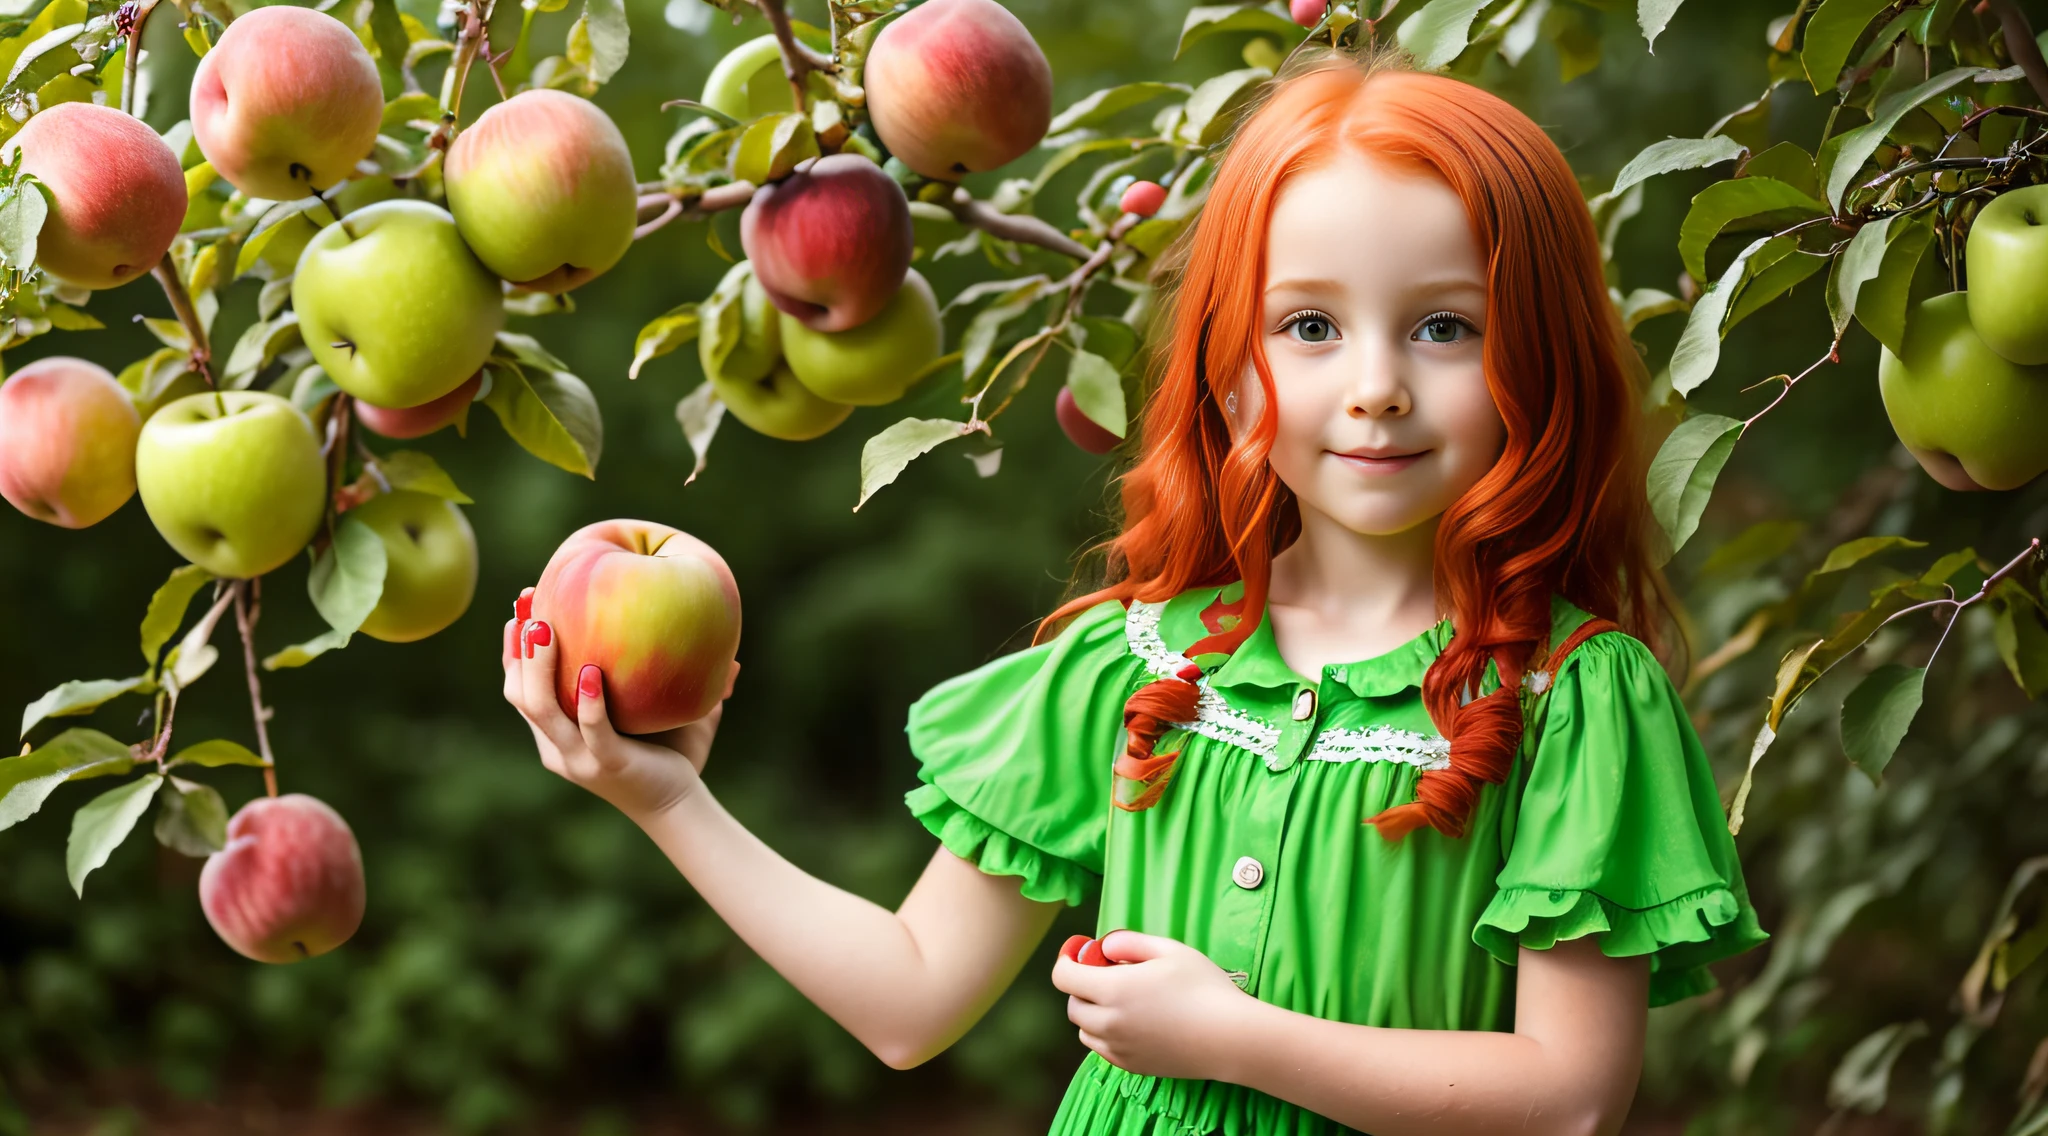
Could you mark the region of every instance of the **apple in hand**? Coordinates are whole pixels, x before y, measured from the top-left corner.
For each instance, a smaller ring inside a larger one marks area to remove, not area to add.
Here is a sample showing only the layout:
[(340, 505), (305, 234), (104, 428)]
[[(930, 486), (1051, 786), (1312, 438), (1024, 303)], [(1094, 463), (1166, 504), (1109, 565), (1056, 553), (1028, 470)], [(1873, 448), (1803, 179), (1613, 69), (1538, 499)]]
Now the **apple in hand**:
[(1055, 417), (1062, 430), (1074, 445), (1085, 452), (1096, 455), (1107, 454), (1121, 443), (1122, 439), (1088, 417), (1079, 407), (1070, 387), (1062, 386), (1055, 399)]
[(814, 331), (785, 313), (781, 327), (784, 354), (791, 370), (812, 392), (829, 401), (853, 405), (881, 405), (898, 399), (942, 351), (943, 332), (938, 305), (929, 285), (919, 271), (908, 270), (902, 284), (878, 316), (850, 330), (830, 333)]
[(381, 598), (360, 629), (370, 637), (389, 642), (411, 642), (427, 637), (449, 626), (467, 610), (473, 597), (478, 575), (478, 550), (473, 530), (457, 504), (444, 498), (417, 491), (398, 490), (377, 495), (348, 513), (370, 526), (386, 547), (387, 569)]
[(142, 421), (128, 394), (106, 369), (85, 360), (62, 356), (37, 359), (0, 383), (0, 495), (27, 516), (66, 528), (83, 529), (111, 515), (135, 493), (135, 449)]
[(966, 174), (997, 168), (1029, 151), (1043, 138), (1052, 118), (1052, 74), (1046, 58), (1023, 24), (996, 0), (929, 0), (886, 25), (870, 49), (862, 80), (872, 123), (885, 148), (916, 172), (936, 180), (956, 181)]
[(853, 406), (827, 401), (809, 390), (786, 366), (778, 360), (769, 374), (755, 381), (730, 380), (714, 376), (708, 380), (733, 417), (757, 432), (783, 441), (808, 441), (831, 431), (851, 416)]
[(357, 163), (371, 154), (382, 120), (384, 102), (377, 67), (357, 35), (335, 17), (306, 7), (281, 4), (259, 7), (235, 18), (198, 64), (189, 98), (194, 140), (213, 169), (246, 196), (286, 201), (324, 190), (353, 175)]
[(780, 318), (765, 290), (753, 274), (750, 262), (741, 261), (728, 270), (718, 287), (719, 292), (739, 291), (739, 336), (722, 360), (713, 358), (713, 336), (709, 328), (700, 330), (697, 341), (700, 365), (708, 377), (739, 383), (755, 382), (766, 378), (781, 359)]
[(201, 907), (212, 929), (235, 951), (255, 961), (289, 963), (327, 953), (348, 940), (360, 926), (367, 902), (360, 849), (347, 823), (331, 806), (302, 793), (257, 798), (240, 808), (227, 825), (227, 846), (209, 856), (201, 872), (199, 888)]
[(19, 150), (24, 170), (42, 181), (51, 198), (50, 211), (37, 242), (37, 262), (54, 277), (94, 290), (113, 288), (146, 273), (162, 261), (184, 220), (187, 204), (185, 181), (176, 156), (156, 133), (138, 119), (116, 109), (85, 102), (60, 103), (32, 116), (7, 145), (6, 158)]
[(914, 232), (907, 200), (900, 186), (872, 162), (856, 154), (844, 153), (803, 161), (789, 177), (759, 189), (741, 215), (741, 240), (756, 277), (776, 307), (815, 331), (838, 332), (855, 327), (878, 315), (903, 280), (914, 253)]
[(560, 293), (578, 287), (617, 264), (631, 245), (637, 222), (637, 187), (629, 153), (619, 128), (589, 100), (558, 90), (535, 88), (493, 106), (457, 137), (445, 156), (444, 179), (447, 202), (465, 241), (488, 269), (507, 280), (535, 292)]
[(1991, 349), (1972, 326), (1966, 293), (1953, 292), (1925, 299), (1909, 312), (1900, 356), (1885, 349), (1880, 362), (1879, 383), (1884, 406), (1900, 440), (1935, 480), (1954, 490), (2010, 490), (2026, 484), (2048, 468), (2048, 366), (2016, 365)]
[(307, 245), (298, 262), (290, 291), (305, 342), (317, 361), (343, 391), (382, 408), (406, 409), (443, 397), (475, 376), (489, 355), (505, 319), (501, 284), (466, 245), (451, 214), (428, 202), (407, 199), (379, 202), (322, 229)]
[(570, 535), (551, 557), (534, 592), (531, 616), (550, 625), (558, 649), (556, 679), (558, 702), (573, 718), (577, 702), (576, 686), (583, 665), (595, 665), (604, 672), (606, 705), (614, 728), (625, 734), (657, 734), (708, 715), (728, 690), (740, 633), (740, 599), (732, 574), (718, 553), (698, 539), (670, 527), (647, 521), (611, 520), (587, 526)]
[(257, 577), (287, 563), (312, 539), (322, 519), (327, 477), (318, 439), (308, 418), (287, 400), (263, 391), (225, 391), (194, 394), (167, 405), (143, 425), (135, 454), (135, 477), (145, 510), (160, 533), (177, 553), (217, 576), (235, 578)]
[(481, 385), (482, 375), (480, 371), (454, 390), (429, 402), (411, 408), (393, 409), (358, 400), (354, 407), (356, 419), (360, 424), (383, 437), (395, 439), (412, 439), (429, 435), (447, 426), (465, 424), (468, 411)]
[(2048, 185), (2035, 185), (2003, 193), (1982, 209), (1972, 224), (1966, 247), (1967, 291), (1969, 320), (1986, 346), (2012, 362), (2025, 365), (2048, 364)]

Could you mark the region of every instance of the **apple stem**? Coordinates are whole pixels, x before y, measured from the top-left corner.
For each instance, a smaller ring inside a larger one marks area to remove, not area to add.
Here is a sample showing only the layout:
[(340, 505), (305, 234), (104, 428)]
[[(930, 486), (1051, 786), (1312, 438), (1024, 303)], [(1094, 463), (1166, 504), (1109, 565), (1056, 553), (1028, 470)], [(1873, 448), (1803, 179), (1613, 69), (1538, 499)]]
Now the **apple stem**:
[(133, 7), (123, 4), (123, 9), (132, 12), (125, 36), (126, 41), (123, 67), (124, 73), (120, 99), (120, 108), (124, 113), (133, 114), (134, 97), (144, 24), (159, 0), (131, 0)]
[(209, 387), (218, 389), (210, 368), (210, 347), (206, 329), (179, 274), (172, 256), (167, 252), (164, 257), (151, 271), (163, 289), (179, 322), (185, 329), (191, 341), (191, 365)]
[(263, 702), (254, 644), (254, 629), (260, 614), (260, 578), (233, 581), (231, 589), (241, 641), (259, 753), (264, 762), (263, 769), (267, 796), (278, 797), (278, 788), (273, 755), (267, 731), (267, 722), (272, 713)]

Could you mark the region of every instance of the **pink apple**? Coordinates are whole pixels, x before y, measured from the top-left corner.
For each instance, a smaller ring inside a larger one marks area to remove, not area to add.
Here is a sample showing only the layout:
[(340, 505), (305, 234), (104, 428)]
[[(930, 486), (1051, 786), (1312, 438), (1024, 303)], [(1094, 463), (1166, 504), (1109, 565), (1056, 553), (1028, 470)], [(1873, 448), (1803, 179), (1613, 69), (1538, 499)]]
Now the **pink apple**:
[(52, 199), (51, 211), (38, 239), (37, 261), (49, 274), (90, 289), (110, 289), (147, 273), (163, 259), (184, 218), (187, 206), (185, 181), (177, 158), (157, 133), (137, 119), (114, 108), (83, 102), (60, 103), (31, 117), (9, 143), (6, 152), (21, 151), (24, 169), (45, 183)]
[(249, 197), (289, 200), (324, 190), (354, 175), (357, 162), (370, 156), (382, 121), (384, 102), (377, 67), (354, 31), (335, 17), (307, 7), (277, 4), (258, 7), (234, 19), (195, 71), (189, 102), (195, 141), (210, 164), (227, 181)]
[(113, 513), (135, 493), (135, 450), (141, 426), (140, 416), (130, 397), (106, 369), (85, 360), (60, 356), (37, 359), (0, 383), (0, 495), (28, 516), (67, 528), (86, 528)]
[(481, 371), (448, 394), (418, 406), (400, 409), (382, 407), (358, 400), (355, 404), (356, 419), (365, 427), (388, 439), (412, 439), (422, 437), (464, 420), (481, 384)]
[(1052, 118), (1052, 74), (1046, 58), (1023, 24), (995, 0), (929, 0), (884, 27), (868, 55), (863, 78), (871, 121), (885, 147), (914, 171), (934, 180), (956, 181), (968, 173), (994, 169), (1026, 153), (1042, 139)]
[(670, 527), (647, 521), (611, 520), (584, 527), (565, 540), (547, 564), (533, 596), (531, 617), (549, 624), (557, 648), (556, 687), (563, 712), (574, 715), (581, 668), (592, 663), (603, 671), (606, 706), (615, 729), (626, 734), (657, 734), (708, 715), (729, 690), (741, 627), (740, 598), (731, 572), (717, 552), (698, 539)]
[(774, 305), (814, 331), (835, 332), (851, 329), (879, 314), (901, 286), (913, 256), (914, 236), (908, 203), (900, 186), (871, 161), (854, 154), (837, 154), (801, 163), (788, 178), (759, 189), (741, 217), (742, 245), (760, 283)]
[(327, 804), (301, 793), (253, 799), (228, 822), (226, 848), (209, 856), (200, 877), (200, 904), (210, 924), (225, 942), (242, 955), (261, 962), (287, 963), (324, 954), (348, 940), (360, 926), (366, 904), (365, 881), (359, 847), (346, 821)]

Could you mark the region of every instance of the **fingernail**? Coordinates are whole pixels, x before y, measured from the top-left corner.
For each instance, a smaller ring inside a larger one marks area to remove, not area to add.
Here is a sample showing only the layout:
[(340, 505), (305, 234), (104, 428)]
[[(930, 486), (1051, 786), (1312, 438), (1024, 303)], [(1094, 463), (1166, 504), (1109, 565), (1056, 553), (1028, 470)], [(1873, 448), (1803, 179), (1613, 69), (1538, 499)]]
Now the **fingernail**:
[(1061, 947), (1059, 954), (1071, 961), (1078, 961), (1080, 948), (1088, 941), (1088, 936), (1076, 934), (1070, 936)]
[(578, 686), (579, 702), (581, 698), (595, 698), (600, 696), (602, 689), (602, 677), (600, 669), (594, 665), (586, 664), (580, 669)]
[(529, 587), (522, 590), (515, 601), (515, 618), (522, 623), (531, 618), (534, 589)]
[(551, 630), (547, 622), (535, 620), (529, 623), (526, 633), (526, 645), (525, 657), (532, 658), (536, 647), (551, 645)]

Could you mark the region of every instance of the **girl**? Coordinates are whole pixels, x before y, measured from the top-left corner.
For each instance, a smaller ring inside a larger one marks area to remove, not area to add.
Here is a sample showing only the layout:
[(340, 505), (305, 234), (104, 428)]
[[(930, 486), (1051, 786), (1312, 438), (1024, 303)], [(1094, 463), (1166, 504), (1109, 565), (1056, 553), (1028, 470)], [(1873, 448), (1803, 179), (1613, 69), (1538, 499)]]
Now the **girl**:
[(1102, 938), (1061, 954), (1050, 972), (1088, 1049), (1052, 1126), (1058, 1135), (1614, 1133), (1639, 1078), (1646, 1008), (1708, 989), (1708, 964), (1761, 942), (1708, 764), (1674, 687), (1651, 650), (1665, 587), (1650, 555), (1638, 405), (1641, 371), (1607, 296), (1593, 223), (1563, 157), (1537, 126), (1499, 98), (1446, 78), (1326, 57), (1283, 77), (1238, 128), (1200, 216), (1162, 275), (1164, 349), (1104, 588), (1052, 613), (1036, 645), (940, 685), (910, 708), (908, 731), (923, 779), (906, 802), (943, 845), (894, 913), (803, 874), (740, 827), (699, 779), (717, 716), (655, 744), (611, 731), (596, 668), (584, 668), (575, 719), (556, 708), (550, 631), (522, 616), (506, 627), (506, 696), (532, 724), (543, 762), (635, 818), (740, 937), (893, 1068), (924, 1062), (965, 1033), (1034, 954), (1058, 907), (1100, 894)]

